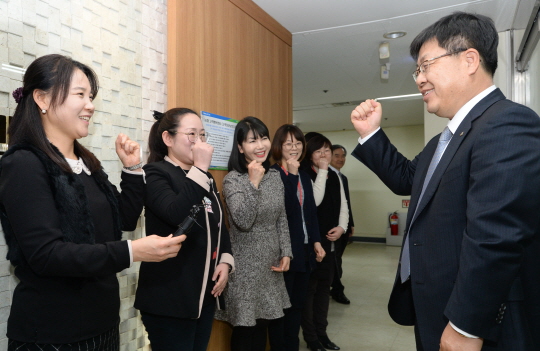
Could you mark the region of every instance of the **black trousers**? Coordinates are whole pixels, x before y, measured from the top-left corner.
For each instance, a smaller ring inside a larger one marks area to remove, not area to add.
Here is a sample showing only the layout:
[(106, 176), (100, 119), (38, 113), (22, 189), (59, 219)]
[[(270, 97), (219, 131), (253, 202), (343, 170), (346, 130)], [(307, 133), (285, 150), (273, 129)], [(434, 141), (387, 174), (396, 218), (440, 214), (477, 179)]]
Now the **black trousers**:
[(146, 329), (151, 345), (153, 351), (206, 351), (210, 336), (212, 327), (215, 306), (215, 302), (202, 307), (201, 316), (197, 319), (187, 319), (156, 315), (141, 312), (142, 321)]
[[(299, 351), (299, 333), (306, 297), (308, 292), (310, 273), (311, 269), (308, 261), (305, 261), (305, 271), (301, 272), (289, 271), (284, 273), (284, 277), (285, 283), (291, 303), (291, 307), (284, 310), (285, 316), (281, 318), (271, 321), (268, 330), (270, 345), (272, 351), (278, 351), (282, 350), (289, 351)], [(309, 257), (308, 253), (305, 257)]]
[(301, 324), (305, 341), (310, 342), (327, 337), (326, 331), (328, 324), (327, 320), (330, 295), (329, 297), (330, 287), (333, 279), (336, 263), (336, 253), (335, 252), (328, 252), (322, 262), (318, 263), (316, 269), (311, 273), (309, 281), (308, 290), (304, 307)]
[(342, 264), (342, 257), (349, 240), (349, 232), (345, 232), (337, 241), (339, 243), (336, 247), (336, 268), (334, 273), (334, 277), (332, 283), (332, 294), (343, 293), (345, 288), (341, 281), (343, 273)]
[(270, 321), (265, 319), (256, 319), (256, 326), (234, 326), (233, 329), (231, 339), (231, 351), (263, 351), (266, 349), (268, 325)]

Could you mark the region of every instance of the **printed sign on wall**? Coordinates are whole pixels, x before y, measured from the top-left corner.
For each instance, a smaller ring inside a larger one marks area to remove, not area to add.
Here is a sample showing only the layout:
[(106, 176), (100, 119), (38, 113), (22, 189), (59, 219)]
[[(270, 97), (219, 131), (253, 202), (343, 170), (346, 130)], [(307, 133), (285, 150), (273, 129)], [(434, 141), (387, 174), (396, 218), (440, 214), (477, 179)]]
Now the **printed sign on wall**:
[(213, 146), (214, 150), (211, 163), (209, 169), (216, 170), (227, 170), (228, 161), (229, 159), (233, 144), (234, 131), (236, 126), (239, 121), (233, 119), (203, 111), (201, 111), (201, 117), (205, 130), (208, 135), (207, 142)]

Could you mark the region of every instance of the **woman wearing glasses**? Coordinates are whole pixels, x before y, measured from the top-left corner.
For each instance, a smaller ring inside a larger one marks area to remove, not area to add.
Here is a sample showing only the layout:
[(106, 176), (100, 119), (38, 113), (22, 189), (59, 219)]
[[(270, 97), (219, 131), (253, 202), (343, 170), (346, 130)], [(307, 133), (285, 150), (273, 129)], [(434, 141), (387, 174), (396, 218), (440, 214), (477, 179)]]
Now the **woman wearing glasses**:
[(277, 161), (271, 168), (279, 171), (285, 192), (285, 204), (291, 243), (294, 259), (291, 263), (289, 271), (284, 273), (285, 284), (291, 301), (291, 308), (285, 310), (284, 317), (271, 322), (269, 329), (270, 342), (272, 350), (282, 350), (299, 351), (299, 334), (302, 312), (307, 294), (310, 273), (315, 267), (316, 261), (320, 262), (325, 257), (325, 252), (321, 245), (317, 215), (317, 209), (313, 192), (312, 180), (306, 172), (300, 169), (300, 163), (305, 153), (305, 137), (299, 128), (293, 125), (285, 124), (276, 131), (272, 144), (272, 158)]
[[(331, 142), (324, 136), (319, 134), (313, 136), (307, 144), (306, 156), (302, 163), (303, 168), (314, 182), (314, 195), (317, 206), (317, 214), (322, 245), (326, 253), (326, 257), (317, 266), (310, 276), (308, 292), (302, 318), (302, 324), (303, 336), (310, 350), (339, 350), (340, 348), (331, 341), (326, 332), (330, 288), (333, 278), (336, 262), (335, 258), (336, 242), (346, 230), (348, 223), (348, 209), (343, 186), (338, 173), (327, 169), (331, 158)], [(325, 180), (321, 183), (321, 177)]]
[(268, 158), (271, 146), (268, 129), (263, 122), (254, 117), (246, 117), (238, 123), (235, 130), (233, 147), (229, 161), (229, 173), (225, 176), (223, 188), (226, 203), (228, 208), (232, 247), (237, 261), (237, 270), (231, 278), (225, 294), (227, 309), (223, 312), (219, 311), (216, 317), (226, 321), (233, 325), (231, 344), (231, 351), (265, 351), (267, 336), (267, 327), (270, 321), (282, 317), (284, 309), (290, 307), (289, 299), (282, 274), (288, 270), (292, 255), (284, 202), (284, 191), (278, 170), (270, 169)]
[(218, 299), (227, 283), (229, 272), (234, 269), (234, 260), (232, 256), (228, 231), (223, 223), (223, 213), (219, 195), (212, 177), (208, 171), (214, 147), (206, 143), (207, 136), (198, 113), (186, 108), (174, 108), (162, 114), (157, 112), (153, 115), (156, 120), (150, 131), (148, 164), (144, 168), (146, 176), (145, 207), (146, 231), (162, 236), (168, 236), (176, 231), (184, 219), (191, 214), (195, 221), (185, 240), (177, 257), (161, 263), (146, 263), (141, 265), (135, 305), (140, 311), (153, 351), (168, 350), (206, 350), (210, 335), (215, 308), (223, 308)]

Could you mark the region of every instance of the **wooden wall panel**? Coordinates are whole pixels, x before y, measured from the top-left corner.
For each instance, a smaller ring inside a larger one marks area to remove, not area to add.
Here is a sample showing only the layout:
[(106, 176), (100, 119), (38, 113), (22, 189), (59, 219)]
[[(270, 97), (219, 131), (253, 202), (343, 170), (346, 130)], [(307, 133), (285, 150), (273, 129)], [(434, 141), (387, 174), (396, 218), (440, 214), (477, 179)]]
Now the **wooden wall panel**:
[(261, 24), (265, 28), (271, 32), (289, 46), (292, 46), (292, 36), (290, 32), (284, 27), (276, 21), (271, 17), (255, 3), (251, 0), (230, 0), (230, 2), (234, 4), (248, 15)]
[(193, 103), (200, 104), (200, 94), (199, 83), (203, 70), (203, 66), (196, 64), (201, 61), (203, 37), (199, 34), (203, 32), (203, 22), (194, 20), (193, 19), (201, 16), (204, 10), (202, 1), (177, 1), (173, 0), (168, 2), (168, 102), (169, 108), (176, 107), (187, 107), (194, 108)]
[[(199, 111), (206, 111), (235, 119), (241, 119), (249, 115), (260, 118), (268, 127), (272, 136), (278, 127), (286, 123), (292, 123), (292, 35), (250, 0), (169, 0), (168, 6), (168, 107), (187, 107)], [(215, 321), (208, 350), (215, 351), (229, 350), (231, 328), (226, 323)], [(211, 171), (220, 190), (226, 171)]]

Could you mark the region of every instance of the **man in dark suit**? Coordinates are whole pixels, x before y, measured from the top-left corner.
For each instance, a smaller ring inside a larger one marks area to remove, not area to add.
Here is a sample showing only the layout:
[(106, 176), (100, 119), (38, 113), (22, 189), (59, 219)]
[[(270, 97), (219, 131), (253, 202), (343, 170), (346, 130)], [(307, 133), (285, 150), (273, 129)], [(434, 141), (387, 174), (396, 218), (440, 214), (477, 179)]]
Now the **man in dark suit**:
[(350, 304), (350, 301), (344, 293), (345, 288), (341, 281), (343, 271), (342, 264), (342, 257), (350, 238), (354, 232), (354, 223), (351, 209), (349, 188), (347, 177), (341, 172), (341, 168), (345, 165), (347, 152), (344, 146), (337, 144), (332, 144), (332, 155), (330, 167), (333, 170), (340, 176), (343, 184), (348, 207), (349, 219), (347, 231), (338, 239), (339, 243), (336, 250), (336, 270), (334, 273), (334, 278), (332, 284), (331, 297), (337, 302), (343, 304)]
[(399, 154), (380, 127), (382, 113), (381, 104), (369, 99), (357, 107), (351, 115), (352, 123), (360, 135), (359, 144), (352, 154), (373, 171), (397, 195), (412, 195), (404, 242), (396, 279), (388, 306), (391, 317), (399, 324), (414, 325), (418, 350), (540, 350), (540, 119), (532, 110), (508, 100), (493, 84), (492, 78), (497, 66), (498, 35), (492, 20), (484, 16), (460, 12), (443, 18), (419, 34), (411, 43), (410, 51), (417, 64), (414, 78), (429, 112), (450, 120), (444, 131), (429, 142), (421, 153), (412, 161)]

